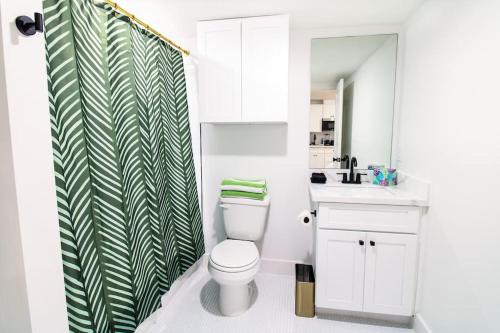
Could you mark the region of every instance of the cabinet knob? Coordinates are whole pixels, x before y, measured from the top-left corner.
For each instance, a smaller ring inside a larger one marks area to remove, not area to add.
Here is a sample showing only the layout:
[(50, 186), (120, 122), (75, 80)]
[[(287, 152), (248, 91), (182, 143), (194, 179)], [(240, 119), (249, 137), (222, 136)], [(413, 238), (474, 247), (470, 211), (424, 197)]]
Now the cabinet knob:
[(359, 244), (360, 246), (364, 246), (364, 241), (363, 240), (359, 240)]
[(376, 245), (375, 241), (370, 241), (370, 246), (374, 247)]

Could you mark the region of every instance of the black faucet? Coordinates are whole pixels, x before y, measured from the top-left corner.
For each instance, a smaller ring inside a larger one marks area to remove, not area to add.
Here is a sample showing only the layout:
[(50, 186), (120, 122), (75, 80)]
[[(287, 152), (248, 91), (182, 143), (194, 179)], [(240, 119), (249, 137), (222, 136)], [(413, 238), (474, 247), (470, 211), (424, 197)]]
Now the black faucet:
[(347, 160), (347, 166), (350, 170), (349, 174), (345, 173), (339, 173), (337, 174), (342, 175), (342, 183), (349, 184), (361, 184), (361, 176), (366, 174), (359, 173), (355, 173), (354, 167), (358, 166), (357, 165), (357, 158), (353, 156), (350, 161), (350, 164), (349, 162), (349, 158), (346, 154)]
[(355, 183), (354, 178), (354, 167), (357, 167), (357, 158), (353, 156), (351, 159), (350, 166), (349, 179), (349, 183)]

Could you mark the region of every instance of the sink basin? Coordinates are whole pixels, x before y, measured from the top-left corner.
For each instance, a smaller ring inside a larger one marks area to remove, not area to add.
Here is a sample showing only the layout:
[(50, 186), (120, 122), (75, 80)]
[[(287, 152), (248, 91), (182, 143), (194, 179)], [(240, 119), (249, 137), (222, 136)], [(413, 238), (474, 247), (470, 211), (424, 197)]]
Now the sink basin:
[(329, 187), (333, 187), (352, 188), (368, 188), (381, 189), (383, 190), (387, 188), (385, 188), (381, 186), (372, 184), (368, 182), (366, 182), (359, 184), (346, 184), (339, 182), (328, 182), (324, 184), (324, 186)]
[(324, 191), (333, 196), (340, 197), (363, 198), (369, 198), (374, 197), (383, 198), (381, 197), (387, 198), (395, 196), (391, 191), (383, 187), (377, 186), (372, 186), (360, 184), (356, 185), (352, 184), (334, 184), (336, 185), (331, 185), (318, 189), (320, 191)]
[(339, 182), (331, 182), (324, 184), (310, 184), (310, 191), (312, 202), (352, 203), (365, 204), (411, 205), (417, 205), (424, 204), (421, 199), (414, 196), (395, 187), (384, 187), (368, 183), (356, 184), (343, 184)]

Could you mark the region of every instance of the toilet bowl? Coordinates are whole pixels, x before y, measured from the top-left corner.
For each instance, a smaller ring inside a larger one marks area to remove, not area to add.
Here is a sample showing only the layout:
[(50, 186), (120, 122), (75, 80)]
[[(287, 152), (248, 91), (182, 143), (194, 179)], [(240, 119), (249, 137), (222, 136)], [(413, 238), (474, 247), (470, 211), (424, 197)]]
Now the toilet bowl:
[(235, 240), (225, 240), (216, 246), (211, 253), (209, 261), (209, 271), (212, 277), (219, 285), (219, 308), (222, 314), (226, 316), (236, 316), (246, 311), (250, 304), (251, 292), (249, 283), (253, 280), (259, 269), (260, 265), (260, 260), (258, 251), (254, 243), (249, 241)]
[(221, 198), (221, 205), (223, 209), (224, 225), (228, 238), (214, 247), (210, 254), (208, 266), (209, 273), (219, 286), (219, 309), (224, 316), (236, 316), (245, 312), (250, 307), (251, 292), (250, 283), (258, 272), (260, 267), (260, 258), (258, 250), (254, 242), (263, 236), (270, 199), (268, 194), (264, 200), (260, 201), (250, 199), (230, 198)]

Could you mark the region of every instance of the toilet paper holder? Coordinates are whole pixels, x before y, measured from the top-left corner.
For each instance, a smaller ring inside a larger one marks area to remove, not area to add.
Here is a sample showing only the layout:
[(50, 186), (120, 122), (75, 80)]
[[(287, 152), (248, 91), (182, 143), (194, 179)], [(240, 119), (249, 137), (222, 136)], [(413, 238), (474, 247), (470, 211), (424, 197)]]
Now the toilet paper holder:
[(300, 222), (306, 225), (313, 221), (312, 220), (313, 216), (316, 217), (316, 210), (313, 211), (305, 210), (298, 216)]
[[(317, 215), (317, 213), (315, 209), (314, 211), (310, 211), (311, 216), (312, 216), (316, 217)], [(308, 223), (312, 221), (309, 221), (309, 217), (305, 217), (304, 220), (305, 223)]]

